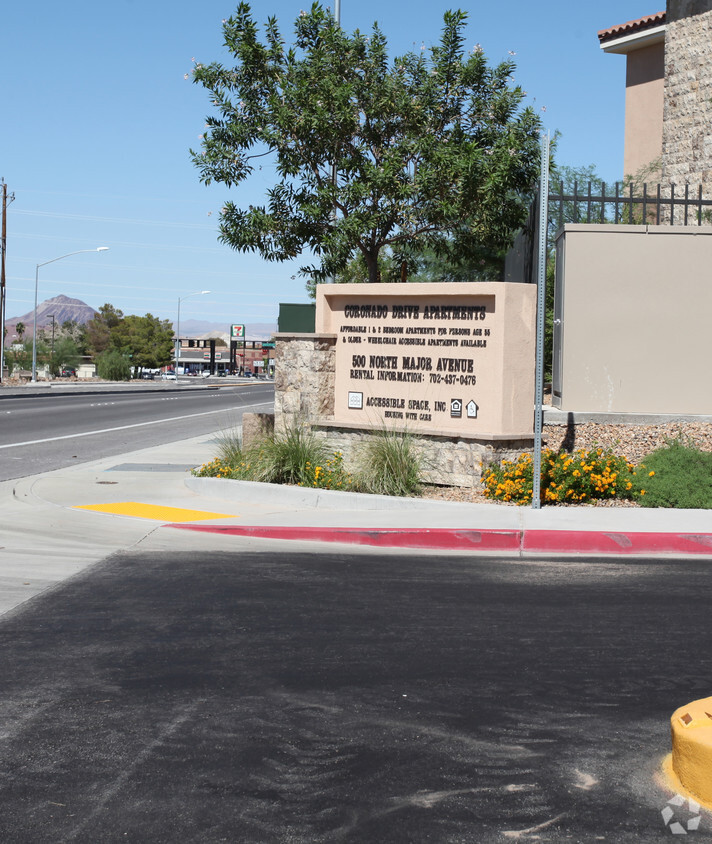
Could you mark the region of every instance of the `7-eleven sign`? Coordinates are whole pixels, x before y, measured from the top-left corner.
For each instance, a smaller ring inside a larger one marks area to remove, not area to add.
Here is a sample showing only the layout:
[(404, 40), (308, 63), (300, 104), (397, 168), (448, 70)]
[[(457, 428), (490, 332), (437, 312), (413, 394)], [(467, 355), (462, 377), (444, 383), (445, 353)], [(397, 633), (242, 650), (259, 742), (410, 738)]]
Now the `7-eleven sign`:
[(231, 339), (245, 339), (245, 325), (238, 325), (232, 324), (230, 332)]

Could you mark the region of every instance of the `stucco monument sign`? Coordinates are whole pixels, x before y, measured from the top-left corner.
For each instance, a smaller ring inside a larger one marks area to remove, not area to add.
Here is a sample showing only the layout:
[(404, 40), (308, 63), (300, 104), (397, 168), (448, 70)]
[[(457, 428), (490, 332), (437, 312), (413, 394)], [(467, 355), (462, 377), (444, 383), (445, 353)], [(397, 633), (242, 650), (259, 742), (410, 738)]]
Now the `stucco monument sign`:
[(334, 423), (350, 427), (404, 429), (414, 433), (482, 439), (522, 439), (533, 434), (536, 289), (532, 285), (495, 282), (445, 284), (375, 284), (321, 285), (317, 287), (316, 333), (336, 335), (334, 390)]

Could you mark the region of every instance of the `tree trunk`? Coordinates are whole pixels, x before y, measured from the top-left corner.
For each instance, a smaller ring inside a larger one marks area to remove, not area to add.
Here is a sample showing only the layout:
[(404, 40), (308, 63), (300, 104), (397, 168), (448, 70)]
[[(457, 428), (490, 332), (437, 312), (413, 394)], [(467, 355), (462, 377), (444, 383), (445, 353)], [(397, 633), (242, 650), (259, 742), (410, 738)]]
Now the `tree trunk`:
[(364, 253), (364, 257), (369, 275), (369, 283), (379, 283), (381, 280), (378, 262), (378, 253), (374, 254), (370, 253)]

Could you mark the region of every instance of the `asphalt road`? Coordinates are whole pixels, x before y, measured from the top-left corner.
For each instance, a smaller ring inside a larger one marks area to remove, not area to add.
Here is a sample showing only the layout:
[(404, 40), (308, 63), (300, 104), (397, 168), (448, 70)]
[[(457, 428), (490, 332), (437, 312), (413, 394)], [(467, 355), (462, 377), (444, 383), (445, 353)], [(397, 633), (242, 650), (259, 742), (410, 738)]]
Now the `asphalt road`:
[(165, 388), (155, 391), (140, 386), (133, 391), (78, 391), (71, 393), (28, 393), (24, 395), (0, 395), (0, 482), (165, 442), (170, 438), (178, 440), (233, 427), (240, 422), (244, 411), (265, 411), (273, 408), (273, 383), (254, 383), (205, 389)]
[[(0, 840), (11, 842), (126, 842), (383, 843), (540, 841), (561, 842), (650, 842), (669, 837), (660, 813), (669, 796), (653, 780), (661, 758), (669, 749), (669, 715), (679, 704), (710, 693), (712, 641), (709, 565), (698, 561), (555, 562), (326, 551), (298, 553), (288, 546), (222, 545), (206, 554), (123, 552), (0, 619), (0, 755)], [(691, 841), (711, 841), (712, 818), (705, 814)]]

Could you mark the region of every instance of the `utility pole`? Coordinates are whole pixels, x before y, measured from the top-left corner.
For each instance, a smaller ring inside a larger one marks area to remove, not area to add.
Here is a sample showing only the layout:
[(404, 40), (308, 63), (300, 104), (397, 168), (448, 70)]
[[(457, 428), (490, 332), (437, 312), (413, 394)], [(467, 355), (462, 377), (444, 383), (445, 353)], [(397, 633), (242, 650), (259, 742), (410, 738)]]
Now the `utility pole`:
[[(5, 267), (6, 245), (6, 216), (8, 201), (7, 185), (2, 179), (2, 197), (1, 201), (2, 205), (2, 219), (0, 231), (0, 334), (2, 335), (0, 339), (0, 382), (1, 384), (4, 368), (5, 332), (6, 304), (6, 272)], [(8, 198), (11, 203), (14, 199), (14, 193)]]

